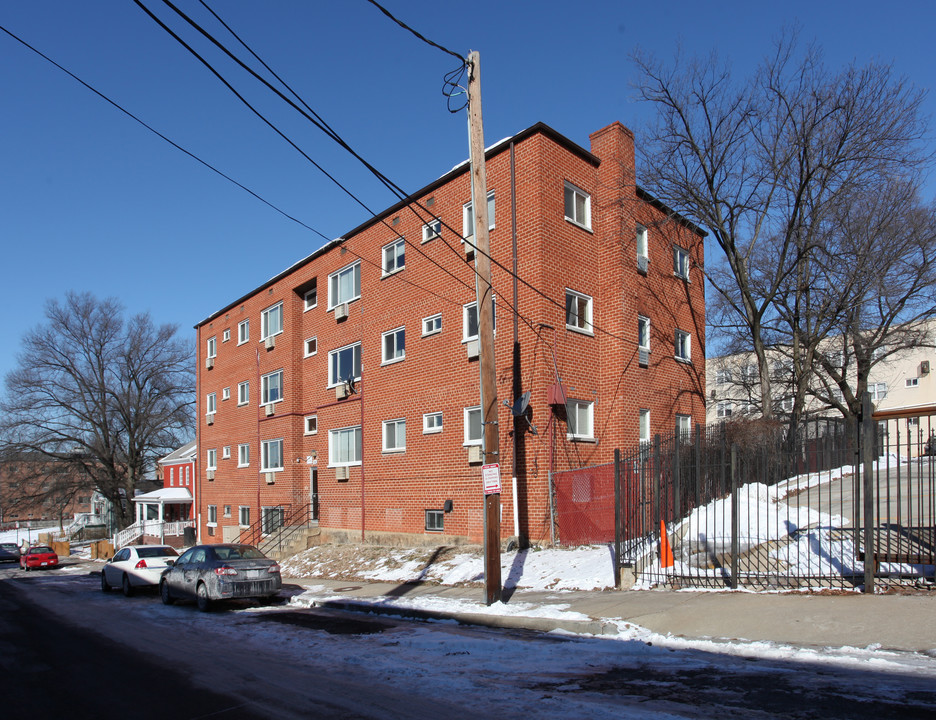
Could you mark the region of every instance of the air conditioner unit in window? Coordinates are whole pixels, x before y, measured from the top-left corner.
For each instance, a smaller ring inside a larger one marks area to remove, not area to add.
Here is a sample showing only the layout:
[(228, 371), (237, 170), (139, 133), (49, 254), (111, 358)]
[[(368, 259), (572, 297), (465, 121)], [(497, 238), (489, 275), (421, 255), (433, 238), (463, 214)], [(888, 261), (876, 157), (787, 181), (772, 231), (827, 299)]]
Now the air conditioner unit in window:
[(209, 425), (214, 425), (215, 413), (208, 413), (206, 416), (206, 423)]
[(268, 417), (274, 415), (275, 411), (275, 407), (273, 403), (269, 403), (265, 405), (265, 415)]
[(641, 348), (639, 351), (639, 366), (648, 366), (649, 362), (649, 351)]
[(340, 321), (345, 320), (348, 316), (348, 303), (341, 303), (335, 307), (335, 317), (336, 321)]
[(644, 274), (648, 273), (648, 257), (643, 255), (637, 256), (637, 265), (638, 271)]
[(471, 241), (466, 239), (465, 244), (464, 242), (465, 248), (466, 259), (470, 261), (474, 259), (475, 255), (475, 245)]
[(336, 480), (349, 480), (349, 468), (345, 466), (335, 468), (335, 474)]
[(466, 347), (467, 355), (468, 359), (476, 359), (479, 357), (480, 349), (479, 341), (475, 340), (467, 342)]
[(341, 383), (335, 387), (336, 395), (336, 399), (340, 400), (348, 397), (349, 393), (349, 388), (347, 383)]
[(208, 357), (205, 364), (206, 368), (210, 370), (214, 367), (215, 361), (214, 357)]
[(206, 476), (207, 480), (212, 481), (215, 479), (215, 471), (213, 470), (206, 470)]
[(266, 483), (271, 485), (275, 483), (276, 472), (271, 472), (264, 473)]
[(473, 445), (468, 447), (468, 460), (469, 464), (474, 464), (483, 462), (483, 454), (481, 446), (477, 445)]
[(268, 336), (264, 341), (265, 348), (268, 350), (275, 349), (275, 336)]

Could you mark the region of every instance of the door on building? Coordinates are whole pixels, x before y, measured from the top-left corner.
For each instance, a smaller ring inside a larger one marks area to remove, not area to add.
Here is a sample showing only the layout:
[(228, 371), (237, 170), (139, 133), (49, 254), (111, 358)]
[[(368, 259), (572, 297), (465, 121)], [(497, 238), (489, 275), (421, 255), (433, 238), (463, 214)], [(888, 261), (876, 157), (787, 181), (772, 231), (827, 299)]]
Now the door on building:
[(317, 522), (319, 518), (318, 480), (318, 476), (317, 467), (310, 467), (310, 519)]

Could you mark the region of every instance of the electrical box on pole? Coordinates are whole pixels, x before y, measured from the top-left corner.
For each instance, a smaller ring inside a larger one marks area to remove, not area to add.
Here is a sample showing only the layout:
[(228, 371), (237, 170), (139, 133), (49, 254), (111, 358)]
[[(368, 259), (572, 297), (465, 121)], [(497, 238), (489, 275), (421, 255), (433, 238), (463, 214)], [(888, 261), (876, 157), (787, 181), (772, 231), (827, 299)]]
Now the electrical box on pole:
[[(479, 326), (479, 352), (484, 461), (485, 465), (499, 464), (499, 436), (493, 322), (493, 292), (491, 284), (491, 266), (488, 209), (480, 82), (480, 58), (478, 52), (470, 52), (469, 58), (468, 108), (471, 176), (476, 272), (476, 291)], [(484, 564), (486, 599), (488, 605), (501, 600), (500, 526), (500, 492), (484, 494)]]

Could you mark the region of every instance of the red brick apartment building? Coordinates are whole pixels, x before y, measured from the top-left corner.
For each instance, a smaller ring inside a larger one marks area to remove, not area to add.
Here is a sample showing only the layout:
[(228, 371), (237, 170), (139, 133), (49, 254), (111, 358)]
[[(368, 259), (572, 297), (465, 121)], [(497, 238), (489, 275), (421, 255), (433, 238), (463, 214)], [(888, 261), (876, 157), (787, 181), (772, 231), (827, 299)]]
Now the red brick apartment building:
[[(291, 508), (309, 504), (325, 540), (415, 543), (481, 542), (483, 535), (480, 396), (474, 263), (461, 236), (472, 235), (469, 167), (466, 163), (319, 250), (198, 324), (198, 486), (195, 492), (201, 541), (229, 540), (262, 517), (266, 531), (276, 526)], [(496, 334), (495, 343), (502, 479), (502, 535), (541, 543), (550, 539), (550, 472), (611, 462), (614, 449), (705, 419), (703, 232), (636, 186), (633, 134), (618, 122), (592, 134), (590, 152), (540, 123), (488, 149), (487, 162)], [(528, 391), (531, 399), (523, 416), (514, 418), (510, 405)]]

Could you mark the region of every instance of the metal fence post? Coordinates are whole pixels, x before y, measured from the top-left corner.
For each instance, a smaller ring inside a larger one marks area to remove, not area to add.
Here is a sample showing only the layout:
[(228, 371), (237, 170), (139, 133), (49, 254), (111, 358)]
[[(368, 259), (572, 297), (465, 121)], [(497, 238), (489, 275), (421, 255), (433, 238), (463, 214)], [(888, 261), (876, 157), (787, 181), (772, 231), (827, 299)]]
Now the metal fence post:
[(864, 593), (874, 593), (874, 526), (873, 465), (873, 459), (875, 424), (872, 415), (871, 397), (869, 392), (865, 392), (862, 397), (861, 438), (863, 483), (864, 529), (864, 545), (865, 549), (864, 574)]
[(620, 461), (620, 449), (615, 448), (614, 453), (614, 516), (615, 538), (614, 567), (615, 588), (620, 590), (621, 584), (621, 554), (622, 530), (621, 522), (622, 516), (621, 507), (622, 499), (621, 484)]
[(739, 574), (739, 496), (737, 476), (737, 444), (733, 443), (731, 447), (731, 465), (730, 470), (732, 522), (731, 531), (731, 588), (736, 590), (738, 586)]

